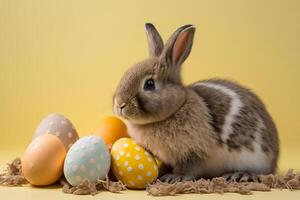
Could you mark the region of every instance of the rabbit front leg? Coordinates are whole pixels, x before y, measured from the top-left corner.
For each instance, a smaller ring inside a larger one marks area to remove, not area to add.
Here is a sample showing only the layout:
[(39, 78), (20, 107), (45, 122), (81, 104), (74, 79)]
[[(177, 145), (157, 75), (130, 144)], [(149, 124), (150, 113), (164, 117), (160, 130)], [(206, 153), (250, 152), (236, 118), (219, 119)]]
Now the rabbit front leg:
[(171, 183), (173, 183), (181, 181), (189, 181), (194, 180), (198, 178), (200, 173), (201, 173), (201, 159), (199, 159), (199, 157), (194, 154), (191, 154), (185, 162), (180, 162), (174, 167), (173, 168), (172, 173), (162, 174), (162, 175), (159, 179), (164, 182)]
[(173, 169), (172, 173), (168, 173), (163, 175), (159, 178), (161, 181), (169, 183), (173, 183), (181, 181), (189, 181), (194, 180), (197, 178), (197, 174), (195, 170), (196, 167), (194, 166), (192, 166), (187, 163), (186, 164), (177, 166)]

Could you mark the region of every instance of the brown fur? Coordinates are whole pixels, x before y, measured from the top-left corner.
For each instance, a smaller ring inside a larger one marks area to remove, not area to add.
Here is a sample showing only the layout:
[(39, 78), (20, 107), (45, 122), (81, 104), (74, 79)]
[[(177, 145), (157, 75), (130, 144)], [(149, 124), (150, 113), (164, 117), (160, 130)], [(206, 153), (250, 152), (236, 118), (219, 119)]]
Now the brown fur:
[[(223, 92), (213, 88), (193, 84), (185, 87), (181, 82), (180, 67), (191, 51), (195, 29), (192, 25), (188, 25), (178, 28), (161, 50), (162, 40), (154, 26), (147, 24), (146, 29), (149, 46), (150, 57), (129, 69), (122, 78), (117, 88), (114, 98), (114, 112), (127, 119), (130, 136), (165, 163), (173, 168), (173, 172), (164, 180), (188, 180), (204, 176), (216, 176), (226, 172), (245, 171), (252, 173), (269, 173), (275, 170), (279, 151), (278, 138), (276, 128), (264, 105), (258, 97), (248, 89), (230, 81), (215, 79), (203, 81), (196, 83), (209, 83), (224, 87), (237, 95), (243, 104), (231, 124), (232, 130), (228, 138), (224, 137), (223, 129), (226, 117), (231, 109), (232, 97)], [(156, 84), (153, 90), (146, 90), (143, 86), (150, 78)]]
[[(201, 159), (205, 160), (209, 153), (209, 149), (216, 144), (216, 137), (218, 136), (213, 137), (213, 132), (209, 122), (209, 117), (208, 111), (201, 101), (200, 102), (197, 94), (192, 91), (187, 91), (187, 99), (184, 105), (173, 115), (167, 119), (153, 124), (134, 124), (136, 125), (129, 124), (129, 132), (139, 144), (141, 144), (147, 149), (151, 150), (152, 153), (160, 158), (165, 163), (174, 167), (176, 166), (177, 162), (183, 162), (188, 159), (189, 155), (194, 152), (201, 162)], [(193, 109), (191, 109), (195, 105), (197, 106)]]
[[(189, 88), (195, 91), (198, 95), (202, 97), (206, 105), (209, 110), (209, 114), (210, 114), (212, 119), (210, 124), (214, 129), (215, 132), (218, 133), (218, 137), (222, 132), (222, 126), (224, 125), (225, 121), (225, 115), (229, 112), (230, 106), (230, 97), (225, 96), (219, 92), (203, 86), (193, 87), (193, 85), (192, 84)], [(218, 139), (219, 143), (223, 143), (223, 142), (219, 136)]]

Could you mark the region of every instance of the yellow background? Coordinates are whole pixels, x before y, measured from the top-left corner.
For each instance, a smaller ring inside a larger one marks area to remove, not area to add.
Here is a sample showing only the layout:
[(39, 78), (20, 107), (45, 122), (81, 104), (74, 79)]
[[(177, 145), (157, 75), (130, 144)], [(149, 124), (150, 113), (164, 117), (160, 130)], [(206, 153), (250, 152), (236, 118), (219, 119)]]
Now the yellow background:
[(300, 1), (296, 0), (229, 0), (191, 1), (185, 0), (171, 1), (153, 0), (149, 1), (143, 0), (126, 1), (74, 0), (65, 1), (57, 0), (26, 0), (0, 0), (0, 159), (1, 167), (8, 160), (22, 153), (30, 141), (37, 124), (47, 115), (53, 112), (62, 113), (73, 122), (81, 136), (91, 133), (102, 118), (112, 114), (112, 95), (119, 80), (126, 69), (148, 55), (146, 39), (143, 26), (146, 21), (154, 23), (165, 41), (177, 27), (191, 22), (197, 28), (193, 50), (189, 58), (183, 67), (183, 78), (186, 83), (213, 77), (220, 77), (232, 79), (250, 87), (264, 100), (278, 127), (281, 141), (280, 172), (290, 167), (300, 169), (300, 148), (299, 144), (300, 134), (299, 114), (300, 110), (300, 57)]

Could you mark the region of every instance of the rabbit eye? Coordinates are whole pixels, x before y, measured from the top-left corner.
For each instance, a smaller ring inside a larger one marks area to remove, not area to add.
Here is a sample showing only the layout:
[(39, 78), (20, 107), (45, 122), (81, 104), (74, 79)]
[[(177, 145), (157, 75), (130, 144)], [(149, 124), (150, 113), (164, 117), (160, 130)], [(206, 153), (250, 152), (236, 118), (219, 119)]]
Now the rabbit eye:
[(149, 91), (156, 89), (155, 88), (155, 83), (153, 79), (151, 78), (149, 79), (147, 79), (144, 84), (144, 90)]

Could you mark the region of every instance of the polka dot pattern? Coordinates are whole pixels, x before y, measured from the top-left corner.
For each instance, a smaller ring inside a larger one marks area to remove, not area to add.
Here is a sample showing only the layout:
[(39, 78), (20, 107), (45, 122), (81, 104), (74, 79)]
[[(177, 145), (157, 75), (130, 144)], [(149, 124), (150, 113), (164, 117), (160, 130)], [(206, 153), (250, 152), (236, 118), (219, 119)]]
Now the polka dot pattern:
[(135, 143), (132, 139), (126, 138), (122, 138), (117, 141), (114, 144), (111, 151), (112, 157), (112, 170), (115, 176), (129, 188), (140, 189), (145, 188), (147, 184), (152, 182), (157, 179), (158, 173), (158, 167), (155, 158), (151, 154), (147, 152), (139, 145)]
[(108, 173), (110, 168), (111, 159), (107, 145), (104, 142), (99, 136), (93, 135), (95, 136), (87, 136), (82, 138), (76, 142), (72, 146), (67, 154), (64, 165), (64, 173), (67, 180), (71, 185), (75, 186), (79, 184), (83, 179), (87, 179), (93, 182), (99, 178), (104, 179)]
[(52, 134), (56, 136), (60, 139), (64, 146), (67, 152), (70, 149), (74, 142), (75, 143), (79, 138), (79, 137), (76, 130), (70, 120), (69, 120), (65, 117), (62, 115), (57, 113), (53, 113), (42, 120), (38, 126), (35, 132), (33, 139), (37, 138), (39, 136), (46, 134)]

